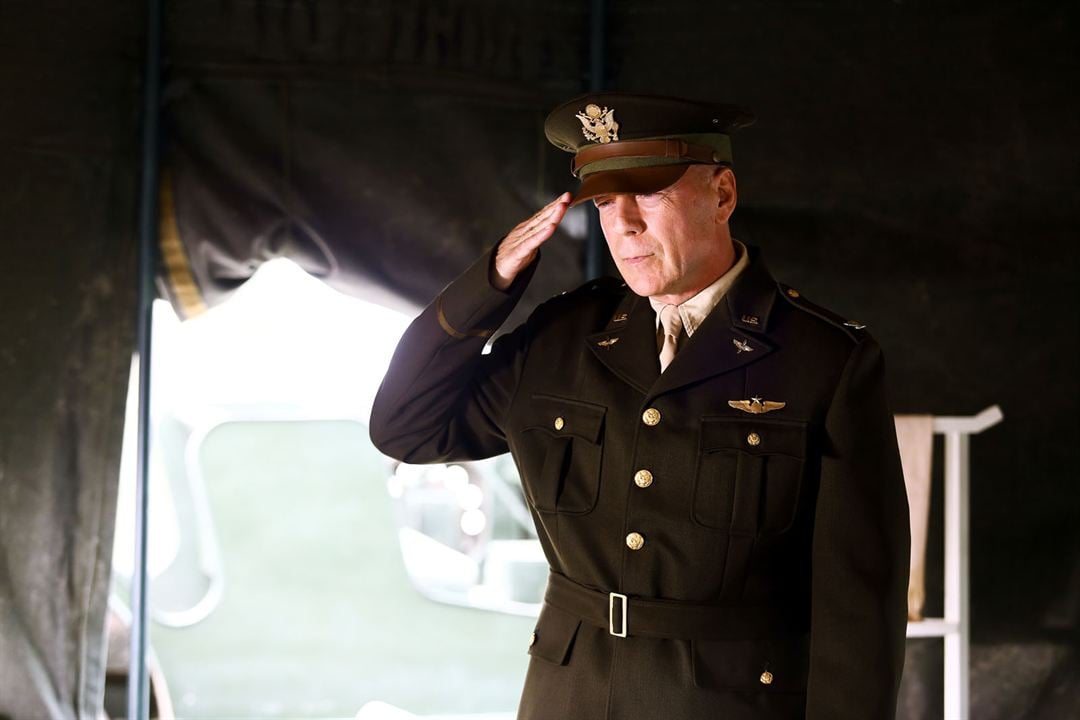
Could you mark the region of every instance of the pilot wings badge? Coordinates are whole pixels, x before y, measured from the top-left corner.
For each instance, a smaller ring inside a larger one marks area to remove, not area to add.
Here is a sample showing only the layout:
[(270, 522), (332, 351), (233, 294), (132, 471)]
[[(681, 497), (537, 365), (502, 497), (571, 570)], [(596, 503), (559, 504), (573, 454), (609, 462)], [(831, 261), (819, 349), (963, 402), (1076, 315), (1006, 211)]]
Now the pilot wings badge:
[(728, 405), (732, 408), (737, 409), (752, 414), (763, 414), (775, 410), (783, 409), (786, 405), (786, 402), (772, 401), (764, 401), (759, 397), (754, 397), (750, 400), (729, 400)]
[(590, 141), (604, 144), (614, 141), (618, 141), (618, 132), (619, 126), (613, 117), (614, 109), (602, 108), (595, 104), (588, 104), (583, 111), (575, 114), (582, 124), (582, 131), (585, 138)]

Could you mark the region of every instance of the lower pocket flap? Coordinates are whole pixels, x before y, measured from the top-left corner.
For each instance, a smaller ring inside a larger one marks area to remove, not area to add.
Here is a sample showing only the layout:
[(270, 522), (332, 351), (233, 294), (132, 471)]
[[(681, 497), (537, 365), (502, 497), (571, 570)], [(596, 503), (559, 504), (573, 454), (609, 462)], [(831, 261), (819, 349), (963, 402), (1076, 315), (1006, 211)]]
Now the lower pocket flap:
[(751, 640), (692, 641), (694, 677), (695, 685), (701, 688), (720, 689), (758, 690), (769, 692), (805, 692), (809, 663), (809, 634), (791, 634)]
[(529, 654), (552, 663), (564, 665), (569, 661), (570, 653), (581, 621), (577, 618), (545, 603), (542, 607), (529, 649)]

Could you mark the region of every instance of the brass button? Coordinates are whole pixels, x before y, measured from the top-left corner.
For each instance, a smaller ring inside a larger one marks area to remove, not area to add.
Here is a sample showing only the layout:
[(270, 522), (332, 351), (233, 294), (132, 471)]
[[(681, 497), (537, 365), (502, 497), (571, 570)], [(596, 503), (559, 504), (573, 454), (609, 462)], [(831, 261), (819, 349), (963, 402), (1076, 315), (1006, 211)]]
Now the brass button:
[(797, 290), (793, 288), (790, 288), (786, 291), (788, 296), (793, 298), (797, 298), (801, 295), (800, 294)]
[(653, 483), (653, 475), (648, 469), (643, 469), (636, 472), (634, 476), (634, 481), (637, 486), (641, 488), (647, 488)]
[(554, 419), (554, 428), (557, 430), (562, 430), (565, 425), (564, 418), (560, 416)]
[(536, 644), (537, 638), (537, 634), (535, 631), (531, 633), (529, 644), (530, 648), (531, 647)]
[(749, 445), (754, 446), (758, 446), (761, 442), (761, 438), (757, 432), (751, 432), (747, 437), (747, 441)]
[(772, 673), (768, 671), (763, 671), (759, 679), (762, 684), (768, 685), (773, 682), (773, 677)]
[(660, 411), (655, 408), (649, 408), (642, 414), (642, 419), (645, 424), (649, 426), (655, 426), (660, 422), (661, 416)]
[(645, 541), (642, 535), (636, 532), (631, 532), (626, 537), (626, 545), (632, 550), (637, 550), (643, 547)]

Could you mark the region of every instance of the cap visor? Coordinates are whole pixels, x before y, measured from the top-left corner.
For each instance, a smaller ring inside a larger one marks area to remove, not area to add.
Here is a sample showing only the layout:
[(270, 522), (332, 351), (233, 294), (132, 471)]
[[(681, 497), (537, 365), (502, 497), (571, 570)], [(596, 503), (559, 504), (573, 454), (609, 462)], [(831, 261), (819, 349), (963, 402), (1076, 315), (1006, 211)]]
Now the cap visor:
[(590, 174), (584, 178), (570, 205), (572, 207), (600, 195), (622, 193), (645, 194), (656, 192), (673, 184), (681, 178), (688, 168), (690, 164), (675, 164), (600, 171)]

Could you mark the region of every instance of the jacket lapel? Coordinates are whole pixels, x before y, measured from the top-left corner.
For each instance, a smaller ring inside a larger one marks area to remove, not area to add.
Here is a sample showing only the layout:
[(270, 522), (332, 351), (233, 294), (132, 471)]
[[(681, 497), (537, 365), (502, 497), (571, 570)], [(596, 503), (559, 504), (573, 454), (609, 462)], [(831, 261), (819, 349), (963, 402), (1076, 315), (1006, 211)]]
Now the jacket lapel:
[(750, 256), (749, 263), (729, 290), (674, 359), (648, 394), (652, 397), (728, 372), (763, 358), (775, 350), (777, 346), (768, 338), (768, 324), (776, 293), (776, 283), (769, 272), (757, 247), (747, 246)]
[(750, 262), (728, 292), (700, 326), (662, 375), (659, 371), (655, 314), (648, 301), (629, 290), (604, 331), (586, 337), (585, 342), (596, 357), (615, 374), (651, 398), (738, 368), (761, 359), (775, 350), (776, 346), (769, 338), (769, 320), (776, 296), (777, 286), (757, 247), (747, 245)]
[(604, 331), (586, 337), (585, 342), (596, 357), (616, 375), (642, 392), (647, 394), (660, 375), (656, 339), (655, 315), (647, 299), (639, 296), (628, 289), (626, 296), (612, 317)]
[(735, 369), (758, 360), (772, 352), (776, 348), (765, 339), (740, 331), (732, 326), (729, 306), (721, 301), (676, 356), (648, 393), (651, 398)]

